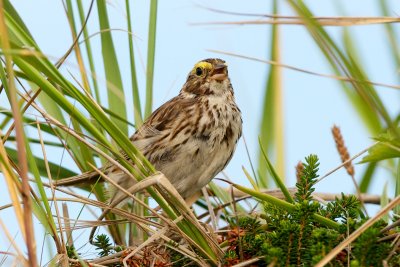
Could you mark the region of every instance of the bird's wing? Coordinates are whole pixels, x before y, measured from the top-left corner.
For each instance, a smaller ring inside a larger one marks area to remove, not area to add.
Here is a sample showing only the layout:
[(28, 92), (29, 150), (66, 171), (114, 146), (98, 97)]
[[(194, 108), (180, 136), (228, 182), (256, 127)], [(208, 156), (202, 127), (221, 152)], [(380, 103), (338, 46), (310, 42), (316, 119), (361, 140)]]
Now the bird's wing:
[(180, 95), (179, 95), (165, 103), (152, 113), (150, 117), (146, 120), (142, 126), (131, 138), (134, 145), (147, 157), (151, 151), (157, 150), (166, 137), (171, 137), (175, 131), (179, 130), (179, 126), (185, 126), (185, 121), (190, 114), (193, 113), (193, 108), (196, 102), (200, 100), (196, 98), (186, 98)]

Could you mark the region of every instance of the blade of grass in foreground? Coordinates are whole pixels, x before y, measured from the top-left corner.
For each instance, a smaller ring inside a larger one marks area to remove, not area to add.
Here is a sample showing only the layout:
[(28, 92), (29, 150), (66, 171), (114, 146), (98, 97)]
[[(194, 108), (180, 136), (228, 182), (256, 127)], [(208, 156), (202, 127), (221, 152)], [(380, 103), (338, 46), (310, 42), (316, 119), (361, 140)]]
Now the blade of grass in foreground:
[[(81, 76), (82, 83), (84, 90), (90, 94), (91, 94), (91, 92), (87, 75), (82, 56), (81, 50), (78, 43), (76, 42), (74, 46), (74, 49), (76, 58)], [(76, 26), (74, 13), (71, 0), (67, 0), (66, 2), (67, 8), (65, 11), (67, 16), (70, 27), (70, 30), (72, 35), (72, 39), (76, 41), (77, 35)]]
[[(83, 30), (84, 42), (86, 48), (86, 52), (88, 60), (91, 75), (91, 78), (96, 99), (97, 102), (100, 103), (100, 99), (99, 88), (95, 69), (91, 45), (87, 28), (86, 26)], [(80, 20), (81, 25), (84, 25), (85, 21), (85, 17), (83, 8), (81, 0), (77, 0), (77, 3)]]
[(57, 252), (61, 253), (63, 249), (62, 247), (62, 243), (59, 238), (56, 225), (50, 205), (42, 182), (38, 166), (37, 166), (35, 158), (32, 153), (31, 149), (27, 145), (27, 158), (29, 163), (29, 167), (30, 173), (32, 173), (36, 182), (36, 185), (40, 195), (41, 199), (39, 200), (33, 201), (33, 211), (35, 215), (39, 220), (41, 224), (45, 227), (47, 233), (51, 235), (55, 242), (57, 248)]
[[(30, 195), (30, 188), (28, 174), (28, 165), (25, 152), (28, 144), (25, 141), (25, 134), (23, 124), (22, 115), (19, 108), (17, 97), (17, 89), (15, 85), (13, 65), (13, 58), (11, 54), (7, 54), (11, 47), (8, 36), (9, 35), (6, 23), (5, 11), (3, 5), (3, 1), (0, 1), (0, 30), (1, 42), (0, 47), (2, 51), (5, 51), (4, 57), (5, 61), (5, 70), (7, 73), (7, 79), (2, 66), (0, 66), (2, 69), (2, 82), (11, 106), (12, 111), (15, 124), (15, 134), (17, 142), (16, 142), (18, 153), (19, 167), (21, 179), (21, 185), (20, 190), (23, 206), (23, 218), (22, 229), (25, 235), (25, 239), (24, 240), (26, 244), (28, 253), (28, 262), (30, 266), (35, 267), (37, 266), (37, 260), (35, 240), (32, 213), (32, 201)], [(2, 142), (1, 146), (3, 151), (5, 150)]]
[[(396, 178), (395, 189), (395, 196), (396, 196), (400, 195), (400, 159), (398, 159), (397, 162)], [(400, 215), (400, 206), (396, 206), (394, 209), (394, 212), (396, 215)]]
[[(224, 190), (214, 182), (210, 182), (208, 185), (214, 193), (216, 198), (222, 203), (222, 204), (231, 202), (233, 201), (231, 195), (227, 192)], [(236, 203), (233, 205), (236, 205), (236, 209), (237, 211), (245, 213), (245, 210), (240, 203)]]
[[(133, 111), (135, 126), (137, 130), (143, 124), (143, 120), (140, 101), (138, 84), (136, 74), (136, 70), (134, 53), (133, 42), (133, 38), (131, 22), (131, 17), (130, 6), (129, 4), (130, 0), (126, 0), (125, 3), (127, 18), (126, 17), (127, 23), (128, 32), (127, 34), (129, 46), (130, 63), (131, 79), (132, 88), (133, 106)], [(131, 244), (135, 242), (134, 240), (143, 240), (147, 239), (147, 236), (140, 227), (133, 223), (129, 225), (129, 243)], [(137, 215), (142, 217), (146, 217), (148, 215), (145, 210), (143, 206), (136, 203), (134, 203), (133, 212)], [(138, 194), (137, 197), (139, 198), (147, 204), (149, 199), (142, 194)]]
[[(73, 156), (76, 163), (81, 170), (89, 170), (90, 168), (88, 161), (93, 163), (93, 159), (90, 153), (86, 147), (82, 147), (74, 138), (69, 138), (67, 133), (56, 128), (55, 129), (54, 129), (57, 134), (53, 132), (48, 132), (52, 135), (59, 135), (66, 144), (68, 149), (70, 150), (70, 154)], [(58, 103), (46, 94), (40, 93), (37, 98), (40, 102), (48, 114), (50, 114), (65, 125), (68, 125), (71, 118), (68, 120), (64, 117), (65, 113), (61, 109)], [(42, 89), (37, 86), (33, 83), (30, 83), (33, 92), (37, 92), (37, 91)], [(75, 131), (82, 132), (81, 127), (76, 125)], [(59, 176), (54, 178), (60, 178)]]
[[(10, 31), (10, 40), (13, 46), (22, 47), (29, 47), (31, 52), (39, 50), (36, 44), (28, 30), (16, 11), (13, 7), (9, 2), (10, 1), (5, 1), (4, 4), (5, 9), (7, 12), (5, 13)], [(50, 99), (47, 95), (43, 94), (39, 94), (39, 98), (48, 113), (57, 118), (57, 119), (65, 124), (64, 115), (61, 110), (57, 103)], [(76, 143), (76, 140), (72, 139), (68, 141), (68, 147), (71, 151), (75, 158), (75, 160), (81, 169), (87, 170), (87, 159), (83, 156), (88, 154), (86, 153), (82, 154), (80, 145)], [(59, 131), (58, 134), (63, 137), (64, 140), (67, 140), (67, 135), (64, 131)], [(31, 86), (35, 92), (41, 89), (34, 85)], [(48, 71), (54, 72), (54, 70), (47, 68)], [(40, 53), (35, 55), (39, 57)], [(39, 58), (38, 60), (40, 63), (41, 61)]]
[(269, 160), (261, 144), (261, 140), (259, 138), (259, 144), (261, 151), (263, 157), (266, 162), (267, 166), (267, 169), (276, 184), (281, 190), (285, 197), (288, 202), (293, 203), (294, 203), (294, 201), (290, 193), (284, 184), (282, 180), (279, 176), (275, 170), (273, 166)]
[[(283, 109), (282, 105), (283, 101), (282, 92), (282, 82), (281, 67), (274, 65), (270, 65), (265, 91), (264, 101), (262, 114), (260, 134), (261, 146), (265, 148), (268, 155), (272, 154), (276, 161), (275, 166), (280, 177), (285, 177), (284, 172), (284, 150)], [(271, 47), (270, 56), (272, 61), (276, 62), (280, 62), (280, 45), (279, 28), (278, 24), (272, 25), (271, 38)], [(267, 166), (261, 151), (259, 149), (258, 162), (258, 169), (259, 179), (257, 179), (259, 184), (262, 188), (267, 188), (269, 184), (267, 173)], [(278, 4), (277, 0), (274, 0), (273, 5), (273, 14), (278, 14)]]
[[(101, 38), (103, 60), (107, 83), (108, 101), (109, 105), (109, 109), (123, 118), (126, 119), (126, 106), (125, 99), (120, 70), (114, 46), (111, 34), (109, 30), (110, 26), (109, 25), (106, 2), (105, 0), (98, 0), (97, 3), (98, 15), (100, 26), (100, 30), (102, 31)], [(127, 125), (118, 120), (114, 119), (114, 123), (120, 128), (123, 134), (128, 135), (128, 129)]]
[(134, 56), (133, 39), (131, 21), (130, 5), (129, 4), (130, 0), (126, 0), (125, 3), (126, 3), (127, 21), (128, 32), (129, 50), (130, 57), (131, 79), (132, 85), (133, 105), (134, 119), (137, 130), (142, 124), (143, 120), (139, 95), (139, 91), (137, 79), (136, 74), (135, 58)]
[[(74, 172), (55, 163), (49, 162), (48, 163), (50, 171), (50, 172), (55, 178), (57, 174), (58, 176), (63, 177), (71, 177), (76, 175), (78, 174)], [(44, 177), (47, 177), (47, 173), (45, 163), (43, 159), (42, 158), (33, 156), (40, 175)], [(15, 149), (6, 147), (5, 149), (6, 149), (7, 154), (12, 161), (17, 162), (17, 152)]]
[(150, 15), (149, 22), (148, 45), (147, 58), (146, 81), (146, 92), (145, 115), (144, 113), (146, 119), (150, 115), (152, 111), (153, 91), (154, 66), (155, 58), (156, 34), (157, 10), (158, 0), (150, 0)]
[[(235, 188), (263, 201), (265, 201), (274, 205), (280, 208), (290, 211), (295, 211), (296, 207), (294, 204), (285, 201), (277, 198), (270, 195), (259, 192), (256, 191), (242, 186), (237, 184), (232, 184)], [(324, 217), (318, 214), (314, 214), (313, 217), (315, 220), (324, 225), (333, 229), (339, 229), (340, 225), (340, 224), (334, 221)]]

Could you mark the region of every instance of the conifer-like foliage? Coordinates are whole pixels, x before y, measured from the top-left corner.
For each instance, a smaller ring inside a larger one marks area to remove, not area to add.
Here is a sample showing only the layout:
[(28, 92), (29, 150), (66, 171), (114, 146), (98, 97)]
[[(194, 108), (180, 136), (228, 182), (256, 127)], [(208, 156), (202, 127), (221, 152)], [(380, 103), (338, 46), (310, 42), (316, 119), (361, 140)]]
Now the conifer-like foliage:
[[(319, 164), (317, 155), (311, 155), (306, 158), (299, 182), (296, 184), (297, 190), (295, 194), (295, 211), (289, 211), (269, 203), (263, 203), (264, 213), (255, 217), (242, 217), (235, 223), (231, 224), (231, 232), (228, 237), (229, 248), (226, 253), (226, 266), (231, 266), (238, 262), (258, 256), (262, 258), (256, 266), (267, 266), (272, 263), (276, 266), (313, 266), (323, 258), (326, 254), (347, 237), (348, 234), (358, 228), (366, 219), (360, 208), (360, 204), (356, 196), (342, 196), (324, 206), (313, 199), (312, 195), (318, 176), (318, 168)], [(348, 250), (343, 250), (335, 259), (330, 262), (330, 266), (348, 266), (349, 261), (351, 266), (382, 266), (383, 260), (387, 259), (392, 248), (389, 242), (381, 241), (385, 234), (380, 232), (386, 224), (381, 221), (371, 227), (354, 242)], [(318, 214), (340, 223), (340, 228), (332, 229), (319, 223), (315, 219), (314, 214)], [(389, 266), (400, 266), (398, 256), (389, 257)]]

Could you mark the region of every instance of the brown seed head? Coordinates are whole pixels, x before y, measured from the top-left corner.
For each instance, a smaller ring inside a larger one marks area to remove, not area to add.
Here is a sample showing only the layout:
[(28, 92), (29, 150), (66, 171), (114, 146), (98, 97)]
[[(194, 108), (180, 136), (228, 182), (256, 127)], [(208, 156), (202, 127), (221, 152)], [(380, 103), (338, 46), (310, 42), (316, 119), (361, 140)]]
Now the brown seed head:
[[(341, 133), (340, 128), (335, 125), (334, 125), (332, 129), (332, 132), (335, 143), (340, 156), (343, 163), (349, 160), (350, 156)], [(354, 176), (355, 173), (353, 163), (349, 162), (345, 164), (345, 167), (347, 172), (350, 176)]]
[(298, 184), (301, 180), (301, 176), (304, 169), (303, 163), (300, 160), (296, 166), (295, 167), (296, 173), (296, 177)]

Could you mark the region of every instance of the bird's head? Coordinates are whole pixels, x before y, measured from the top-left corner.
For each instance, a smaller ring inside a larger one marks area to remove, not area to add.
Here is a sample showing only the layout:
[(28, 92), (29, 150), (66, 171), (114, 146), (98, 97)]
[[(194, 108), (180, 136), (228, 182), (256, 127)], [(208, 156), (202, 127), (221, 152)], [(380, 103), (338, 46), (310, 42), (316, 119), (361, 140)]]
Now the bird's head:
[(182, 90), (182, 91), (193, 94), (198, 95), (219, 95), (224, 94), (228, 91), (232, 91), (231, 84), (228, 75), (227, 65), (224, 60), (216, 58), (211, 58), (202, 60), (195, 64), (195, 65), (188, 75), (187, 80)]

